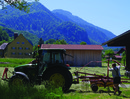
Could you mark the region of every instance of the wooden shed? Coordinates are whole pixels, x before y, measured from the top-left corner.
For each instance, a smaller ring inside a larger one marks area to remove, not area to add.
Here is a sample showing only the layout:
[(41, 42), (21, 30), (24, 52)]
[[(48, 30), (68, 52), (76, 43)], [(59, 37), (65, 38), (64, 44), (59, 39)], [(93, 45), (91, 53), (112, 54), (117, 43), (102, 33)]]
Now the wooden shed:
[[(54, 48), (65, 49), (66, 51), (66, 53), (74, 57), (66, 56), (65, 58), (65, 62), (71, 65), (72, 66), (84, 66), (84, 65), (89, 63), (91, 61), (100, 61), (102, 60), (101, 56), (103, 48), (101, 45), (62, 45), (46, 44), (42, 44), (41, 49), (47, 48), (56, 49)], [(101, 62), (93, 62), (88, 65), (90, 66), (101, 66)]]

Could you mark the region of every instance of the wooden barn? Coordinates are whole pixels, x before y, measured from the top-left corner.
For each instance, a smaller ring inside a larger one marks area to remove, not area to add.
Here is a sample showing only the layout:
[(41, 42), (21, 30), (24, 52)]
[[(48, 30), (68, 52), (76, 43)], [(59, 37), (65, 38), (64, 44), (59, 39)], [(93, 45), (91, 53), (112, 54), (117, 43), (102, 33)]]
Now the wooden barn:
[[(41, 49), (47, 48), (56, 49), (65, 49), (67, 54), (71, 55), (72, 56), (74, 57), (66, 56), (65, 57), (65, 62), (71, 65), (72, 66), (84, 66), (84, 65), (89, 63), (91, 61), (100, 61), (102, 60), (101, 56), (103, 48), (101, 45), (62, 45), (46, 44), (42, 44), (41, 47)], [(90, 66), (101, 66), (101, 62), (93, 62), (88, 65)]]

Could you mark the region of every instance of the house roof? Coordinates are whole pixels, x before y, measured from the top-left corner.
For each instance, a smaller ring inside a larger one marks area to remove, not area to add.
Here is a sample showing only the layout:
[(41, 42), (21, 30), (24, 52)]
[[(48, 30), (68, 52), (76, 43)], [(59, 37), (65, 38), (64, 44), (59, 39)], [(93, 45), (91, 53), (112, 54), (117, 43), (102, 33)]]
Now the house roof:
[(41, 49), (47, 49), (45, 48), (56, 49), (60, 49), (73, 50), (103, 50), (103, 47), (100, 45), (64, 45), (50, 44), (42, 44), (41, 47)]
[[(32, 41), (28, 39), (24, 36), (22, 35), (24, 34), (19, 34), (18, 37), (21, 35), (33, 46), (33, 45)], [(16, 36), (16, 38), (17, 38), (17, 37)]]
[(107, 44), (109, 46), (124, 46), (129, 45), (130, 39), (130, 30), (127, 31), (120, 35), (114, 38), (109, 40), (109, 41), (103, 43), (102, 45), (106, 45)]
[[(22, 35), (24, 34), (21, 34), (17, 35), (13, 41), (8, 44), (10, 44), (14, 41), (16, 41), (14, 40), (20, 36), (23, 36), (33, 47), (33, 45), (32, 41), (28, 39), (24, 36)], [(15, 32), (15, 34), (16, 34), (16, 33)]]
[(121, 60), (122, 56), (118, 55), (115, 55), (116, 58), (120, 58)]
[(0, 50), (4, 50), (8, 44), (9, 43), (4, 43), (0, 46)]

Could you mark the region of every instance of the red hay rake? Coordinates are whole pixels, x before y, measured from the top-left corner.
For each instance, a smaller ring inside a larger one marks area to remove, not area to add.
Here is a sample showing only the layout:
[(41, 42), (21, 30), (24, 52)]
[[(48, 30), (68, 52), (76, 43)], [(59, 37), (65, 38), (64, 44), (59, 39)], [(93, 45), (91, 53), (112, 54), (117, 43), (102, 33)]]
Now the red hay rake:
[[(74, 80), (73, 78), (73, 83), (75, 84), (79, 84), (79, 83), (80, 78), (82, 82), (90, 82), (91, 87), (92, 91), (96, 92), (98, 89), (98, 87), (105, 87), (103, 88), (109, 87), (113, 87), (113, 78), (111, 77), (109, 77), (109, 69), (108, 71), (109, 63), (111, 61), (113, 61), (120, 65), (120, 63), (119, 63), (115, 60), (109, 60), (111, 59), (105, 61), (108, 61), (107, 72), (107, 76), (105, 76), (93, 74), (88, 73), (80, 72), (79, 71), (89, 64), (93, 62), (104, 62), (102, 61), (92, 61), (85, 65), (78, 71), (74, 72), (75, 76)], [(122, 81), (125, 80), (130, 80), (130, 79), (123, 79), (122, 77), (121, 81), (122, 83), (125, 82), (126, 83), (130, 83), (130, 82), (126, 81)], [(84, 73), (85, 76), (79, 76), (82, 74), (83, 75)]]

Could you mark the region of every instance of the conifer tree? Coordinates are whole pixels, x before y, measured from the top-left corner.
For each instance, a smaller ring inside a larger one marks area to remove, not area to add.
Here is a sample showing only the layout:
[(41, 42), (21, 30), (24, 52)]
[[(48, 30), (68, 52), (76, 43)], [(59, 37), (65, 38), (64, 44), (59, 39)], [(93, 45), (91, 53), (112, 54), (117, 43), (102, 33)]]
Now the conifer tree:
[(43, 43), (44, 45), (44, 40), (41, 38), (40, 37), (38, 44), (39, 46), (40, 44), (40, 48)]

